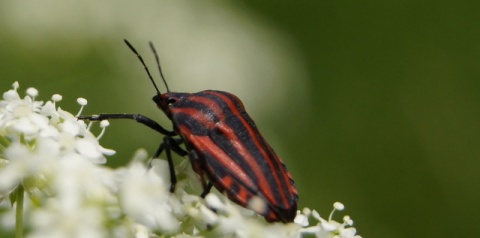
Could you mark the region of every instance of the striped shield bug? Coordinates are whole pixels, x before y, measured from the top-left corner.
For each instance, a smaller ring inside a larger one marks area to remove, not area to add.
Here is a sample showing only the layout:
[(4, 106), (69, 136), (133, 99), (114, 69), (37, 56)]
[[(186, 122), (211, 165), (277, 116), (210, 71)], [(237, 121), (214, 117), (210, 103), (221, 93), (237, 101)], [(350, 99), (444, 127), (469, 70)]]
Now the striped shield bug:
[[(183, 156), (188, 156), (194, 170), (200, 177), (203, 187), (202, 197), (206, 196), (212, 187), (226, 194), (229, 199), (241, 206), (249, 208), (266, 218), (270, 222), (292, 222), (296, 216), (298, 197), (297, 191), (292, 178), (285, 165), (262, 136), (253, 120), (247, 113), (240, 99), (231, 93), (213, 90), (207, 90), (195, 93), (179, 93), (170, 91), (162, 72), (158, 55), (152, 43), (150, 45), (167, 92), (162, 94), (153, 79), (142, 57), (128, 41), (124, 40), (127, 45), (138, 58), (144, 67), (150, 80), (155, 88), (156, 94), (153, 99), (159, 109), (163, 111), (173, 124), (173, 131), (169, 131), (150, 118), (139, 114), (105, 114), (77, 117), (81, 119), (95, 121), (110, 119), (132, 119), (149, 127), (164, 135), (163, 141), (152, 158), (158, 158), (164, 150), (168, 161), (171, 181), (170, 193), (175, 190), (176, 178), (171, 151)], [(262, 200), (264, 205), (258, 208), (249, 205), (253, 198)]]

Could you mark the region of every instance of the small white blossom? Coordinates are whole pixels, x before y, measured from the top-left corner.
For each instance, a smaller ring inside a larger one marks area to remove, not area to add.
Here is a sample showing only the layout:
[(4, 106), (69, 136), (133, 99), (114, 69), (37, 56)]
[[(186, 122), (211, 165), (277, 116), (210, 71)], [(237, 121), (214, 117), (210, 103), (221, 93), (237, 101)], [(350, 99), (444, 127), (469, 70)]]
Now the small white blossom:
[(82, 106), (88, 105), (87, 104), (87, 100), (83, 98), (78, 98), (77, 101), (77, 103), (81, 105)]
[[(342, 210), (345, 208), (343, 204), (339, 202), (335, 202), (333, 206), (334, 208), (330, 214), (328, 220), (322, 219), (317, 211), (307, 211), (313, 219), (318, 221), (317, 225), (303, 228), (302, 231), (305, 234), (314, 234), (318, 238), (331, 238), (329, 237), (338, 238), (360, 238), (362, 237), (356, 234), (356, 229), (352, 227), (353, 221), (349, 216), (344, 216), (343, 221), (345, 222), (340, 223), (332, 219), (333, 215), (336, 210)], [(296, 220), (298, 216), (303, 214), (298, 214)]]
[(335, 202), (333, 206), (334, 206), (335, 210), (341, 211), (345, 209), (343, 208), (345, 208), (343, 204), (339, 202)]
[(222, 202), (218, 197), (217, 195), (213, 193), (210, 193), (206, 195), (205, 200), (208, 206), (218, 211), (225, 211), (225, 206)]
[(163, 164), (158, 166), (155, 162), (152, 169), (148, 170), (145, 165), (134, 161), (129, 167), (124, 170), (117, 171), (121, 180), (119, 187), (119, 191), (121, 199), (121, 206), (124, 212), (134, 220), (150, 228), (155, 228), (167, 233), (173, 233), (177, 232), (180, 226), (180, 222), (174, 217), (169, 201), (171, 199), (175, 199), (175, 197), (170, 197), (169, 188), (170, 184), (156, 172), (160, 169), (164, 170), (160, 174), (168, 173), (168, 166), (165, 161), (157, 161)]
[(26, 92), (30, 97), (35, 98), (37, 95), (38, 97), (38, 90), (32, 87), (28, 88), (27, 88)]
[(303, 227), (305, 227), (309, 225), (308, 216), (309, 215), (298, 213), (297, 214), (297, 215), (294, 220), (294, 223), (301, 225)]
[(52, 100), (52, 101), (56, 102), (61, 101), (63, 97), (62, 96), (58, 94), (54, 94), (54, 96), (53, 94), (51, 98)]
[(78, 98), (77, 101), (78, 104), (82, 106), (81, 107), (79, 111), (76, 116), (79, 117), (77, 116), (81, 115), (82, 112), (85, 105), (87, 105), (87, 100), (83, 98)]

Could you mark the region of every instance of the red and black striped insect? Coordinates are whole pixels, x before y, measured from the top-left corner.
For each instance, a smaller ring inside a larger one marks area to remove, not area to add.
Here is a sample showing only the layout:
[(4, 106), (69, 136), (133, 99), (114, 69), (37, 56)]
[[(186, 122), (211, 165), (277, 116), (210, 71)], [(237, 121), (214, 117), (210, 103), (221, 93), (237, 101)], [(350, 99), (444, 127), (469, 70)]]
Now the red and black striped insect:
[[(293, 180), (285, 165), (266, 141), (258, 130), (256, 125), (247, 113), (240, 99), (230, 93), (221, 91), (207, 90), (195, 93), (182, 93), (170, 92), (160, 67), (159, 58), (153, 45), (150, 41), (150, 46), (155, 56), (159, 71), (166, 88), (167, 92), (162, 94), (155, 83), (143, 59), (135, 49), (128, 41), (124, 40), (128, 47), (138, 56), (157, 92), (153, 99), (158, 108), (162, 110), (173, 123), (173, 131), (167, 130), (151, 119), (139, 114), (104, 114), (89, 116), (80, 116), (79, 119), (98, 121), (108, 119), (133, 119), (157, 131), (165, 136), (162, 143), (153, 158), (157, 158), (165, 150), (169, 165), (171, 181), (170, 192), (174, 191), (176, 180), (171, 151), (183, 156), (189, 156), (194, 171), (200, 176), (204, 190), (200, 196), (205, 197), (213, 186), (221, 192), (225, 192), (229, 199), (244, 207), (248, 207), (250, 199), (254, 197), (260, 198), (266, 206), (262, 209), (255, 211), (271, 222), (292, 222), (296, 215), (298, 196)], [(185, 149), (180, 146), (183, 142)]]

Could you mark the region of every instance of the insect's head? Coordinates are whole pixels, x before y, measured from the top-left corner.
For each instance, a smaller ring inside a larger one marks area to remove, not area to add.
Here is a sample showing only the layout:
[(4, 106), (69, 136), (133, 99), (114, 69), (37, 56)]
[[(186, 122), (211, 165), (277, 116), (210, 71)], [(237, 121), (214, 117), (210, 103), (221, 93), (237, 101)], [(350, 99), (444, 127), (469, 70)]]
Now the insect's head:
[(176, 106), (175, 105), (175, 104), (187, 96), (191, 94), (187, 93), (184, 93), (168, 92), (167, 93), (155, 95), (152, 99), (156, 103), (158, 108), (162, 110), (170, 119), (171, 117), (171, 108)]

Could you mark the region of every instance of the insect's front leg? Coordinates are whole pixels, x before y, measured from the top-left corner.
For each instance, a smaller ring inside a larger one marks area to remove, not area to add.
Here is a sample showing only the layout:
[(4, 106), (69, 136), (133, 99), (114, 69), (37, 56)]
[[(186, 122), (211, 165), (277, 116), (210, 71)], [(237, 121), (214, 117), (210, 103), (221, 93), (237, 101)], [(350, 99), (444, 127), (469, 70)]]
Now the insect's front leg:
[(99, 121), (113, 119), (130, 119), (135, 120), (140, 123), (147, 126), (160, 133), (166, 136), (173, 136), (178, 135), (173, 131), (171, 131), (167, 130), (160, 125), (155, 121), (143, 115), (139, 114), (128, 114), (122, 113), (124, 114), (103, 114), (87, 116), (84, 115), (78, 116), (78, 119), (82, 120)]

